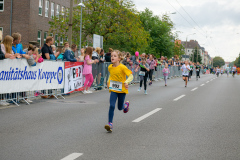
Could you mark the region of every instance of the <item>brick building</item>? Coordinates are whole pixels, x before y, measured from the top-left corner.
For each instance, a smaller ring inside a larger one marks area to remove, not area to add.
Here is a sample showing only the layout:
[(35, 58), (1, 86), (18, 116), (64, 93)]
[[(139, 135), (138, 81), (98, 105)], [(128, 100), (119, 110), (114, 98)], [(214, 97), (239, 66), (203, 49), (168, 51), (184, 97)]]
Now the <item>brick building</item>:
[[(48, 32), (50, 25), (47, 23), (51, 20), (52, 16), (56, 16), (69, 9), (70, 7), (70, 0), (0, 0), (0, 28), (3, 32), (3, 37), (4, 37), (18, 31), (22, 36), (22, 42), (23, 46), (27, 46), (29, 43), (29, 41), (38, 41), (41, 47), (43, 45), (45, 40), (48, 35), (54, 36), (54, 38), (59, 40), (60, 44), (55, 42), (57, 46), (62, 44), (67, 37), (58, 37), (58, 35), (54, 35)], [(12, 13), (11, 10), (11, 3), (12, 5)]]

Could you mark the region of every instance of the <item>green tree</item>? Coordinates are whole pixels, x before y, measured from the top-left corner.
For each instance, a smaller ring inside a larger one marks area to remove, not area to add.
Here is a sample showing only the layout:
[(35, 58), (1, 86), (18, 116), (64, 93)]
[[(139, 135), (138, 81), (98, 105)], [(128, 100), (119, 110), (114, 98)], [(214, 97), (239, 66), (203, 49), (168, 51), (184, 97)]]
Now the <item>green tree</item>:
[(199, 62), (201, 65), (202, 61), (202, 58), (200, 54), (200, 50), (199, 49), (198, 50), (196, 46), (193, 51), (192, 49), (192, 53), (193, 53), (190, 57), (190, 61), (195, 62), (193, 63)]
[(236, 61), (235, 59), (234, 64), (236, 67), (240, 67), (240, 53), (238, 58), (236, 58)]
[(148, 43), (149, 45), (146, 50), (147, 53), (153, 54), (158, 57), (162, 56), (163, 55), (168, 57), (172, 57), (174, 53), (174, 39), (171, 33), (171, 29), (173, 28), (173, 24), (172, 22), (167, 15), (163, 15), (162, 19), (158, 16), (154, 16), (152, 11), (150, 11), (147, 7), (145, 10), (139, 13), (140, 19), (145, 30), (146, 31), (150, 34), (150, 38), (148, 39)]
[[(82, 39), (83, 45), (91, 45), (91, 41), (93, 34), (97, 34), (103, 36), (104, 44), (104, 48), (113, 47), (111, 48), (133, 52), (137, 51), (145, 51), (148, 46), (148, 40), (150, 36), (148, 32), (146, 32), (142, 26), (141, 22), (136, 10), (134, 8), (134, 4), (129, 0), (121, 0), (116, 2), (116, 0), (107, 0), (109, 1), (101, 0), (92, 0), (84, 2), (85, 6), (83, 13), (83, 20)], [(66, 37), (68, 30), (68, 15), (66, 19), (60, 15), (60, 18), (55, 17), (49, 22), (50, 26), (50, 32), (57, 34), (61, 37)], [(74, 8), (73, 15), (73, 43), (79, 44), (81, 10), (82, 9), (78, 6)]]
[(214, 57), (213, 60), (213, 67), (217, 67), (217, 66), (221, 67), (226, 64), (225, 63), (225, 62), (223, 58), (218, 56), (216, 57)]
[(184, 49), (185, 49), (184, 46), (179, 42), (181, 41), (176, 40), (174, 48), (174, 55), (178, 55), (176, 56), (180, 57), (185, 54)]

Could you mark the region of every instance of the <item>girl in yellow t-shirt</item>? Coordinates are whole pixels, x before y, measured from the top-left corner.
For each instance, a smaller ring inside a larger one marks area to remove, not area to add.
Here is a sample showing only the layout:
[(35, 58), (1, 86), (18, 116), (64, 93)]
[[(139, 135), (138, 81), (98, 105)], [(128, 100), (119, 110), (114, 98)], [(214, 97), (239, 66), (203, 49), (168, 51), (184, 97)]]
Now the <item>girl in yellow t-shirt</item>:
[[(108, 132), (112, 132), (113, 125), (112, 124), (114, 114), (115, 106), (117, 100), (118, 98), (118, 108), (119, 110), (123, 110), (124, 113), (127, 113), (129, 110), (129, 106), (130, 102), (128, 101), (127, 101), (124, 103), (126, 95), (127, 93), (128, 95), (128, 84), (133, 80), (133, 76), (131, 71), (124, 65), (119, 62), (123, 60), (123, 58), (124, 58), (122, 53), (120, 51), (116, 50), (111, 53), (111, 62), (114, 64), (111, 64), (108, 68), (108, 70), (110, 74), (108, 81), (108, 86), (110, 94), (110, 104), (108, 120), (109, 123), (106, 126), (105, 124), (105, 128)], [(128, 79), (126, 79), (126, 76), (128, 76)]]

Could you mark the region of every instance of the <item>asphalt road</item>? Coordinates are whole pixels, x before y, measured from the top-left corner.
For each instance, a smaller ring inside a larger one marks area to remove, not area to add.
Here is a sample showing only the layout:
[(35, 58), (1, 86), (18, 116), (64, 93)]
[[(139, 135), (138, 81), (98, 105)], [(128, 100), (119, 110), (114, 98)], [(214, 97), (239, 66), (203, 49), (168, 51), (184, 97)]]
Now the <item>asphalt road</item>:
[(154, 82), (152, 86), (148, 86), (148, 95), (144, 95), (142, 91), (137, 93), (138, 85), (130, 87), (126, 100), (130, 100), (130, 111), (126, 114), (116, 109), (113, 124), (113, 133), (107, 133), (104, 127), (107, 123), (109, 104), (109, 91), (99, 91), (89, 95), (75, 94), (65, 98), (67, 100), (39, 100), (30, 105), (22, 105), (18, 107), (0, 108), (0, 160), (109, 160), (221, 160), (240, 160), (240, 99), (239, 95), (240, 81), (240, 77), (230, 78), (225, 75), (215, 79), (215, 75), (204, 75), (197, 82), (194, 77), (189, 83), (187, 88), (184, 87), (184, 81), (180, 78), (168, 80), (168, 86), (164, 88), (164, 81)]

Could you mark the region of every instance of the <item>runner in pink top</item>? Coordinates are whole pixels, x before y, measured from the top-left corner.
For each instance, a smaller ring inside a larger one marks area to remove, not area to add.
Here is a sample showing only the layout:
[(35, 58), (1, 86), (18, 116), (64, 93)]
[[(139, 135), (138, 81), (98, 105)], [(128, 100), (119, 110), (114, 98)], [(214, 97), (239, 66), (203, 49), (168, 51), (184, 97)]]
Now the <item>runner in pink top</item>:
[(168, 69), (168, 65), (166, 62), (165, 67), (162, 71), (164, 76), (165, 84), (166, 87), (167, 85), (168, 74), (170, 73), (169, 67)]
[(83, 75), (85, 75), (84, 91), (83, 92), (84, 94), (88, 93), (92, 93), (93, 92), (89, 91), (89, 89), (91, 86), (93, 82), (92, 68), (92, 64), (95, 63), (95, 64), (99, 62), (98, 59), (92, 60), (91, 57), (92, 59), (92, 54), (93, 50), (92, 47), (89, 47), (86, 49), (86, 53), (84, 58), (84, 62)]

